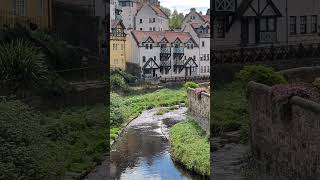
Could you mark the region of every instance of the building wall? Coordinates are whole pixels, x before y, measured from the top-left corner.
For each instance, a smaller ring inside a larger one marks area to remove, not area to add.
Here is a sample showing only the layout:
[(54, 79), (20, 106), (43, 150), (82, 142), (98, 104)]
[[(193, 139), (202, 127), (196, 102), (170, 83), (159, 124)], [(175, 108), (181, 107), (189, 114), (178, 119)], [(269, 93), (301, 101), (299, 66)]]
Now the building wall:
[[(152, 9), (149, 5), (145, 5), (137, 14), (135, 18), (135, 26), (136, 24), (135, 30), (150, 31), (162, 31), (169, 30), (168, 23), (169, 25), (168, 19), (158, 16)], [(150, 22), (150, 18), (152, 21), (154, 17), (155, 21), (156, 22)], [(142, 23), (140, 23), (140, 19), (142, 19)]]
[(195, 89), (188, 88), (188, 108), (189, 112), (194, 118), (194, 119), (199, 125), (207, 134), (208, 136), (210, 133), (210, 94), (205, 93), (201, 93), (201, 95), (198, 95), (195, 91)]
[[(110, 39), (110, 65), (111, 69), (118, 69), (125, 70), (126, 68), (126, 43), (125, 38), (121, 40), (115, 40), (112, 36)], [(117, 48), (115, 50), (114, 47), (116, 44)]]
[(125, 26), (127, 29), (130, 28), (134, 29), (134, 24), (135, 20), (134, 22), (135, 15), (137, 12), (137, 3), (133, 1), (133, 6), (131, 7), (122, 7), (122, 15), (121, 13), (123, 20), (123, 22)]
[(15, 16), (12, 14), (14, 9), (12, 0), (1, 0), (0, 3), (0, 18), (0, 24), (9, 24), (12, 26), (16, 23), (14, 22), (19, 22), (23, 25), (24, 24), (28, 25), (27, 20), (29, 20), (33, 23), (34, 23), (43, 28), (50, 28), (52, 24), (52, 0), (43, 0), (43, 9), (40, 9), (40, 0), (26, 0), (26, 12), (25, 16)]
[(251, 127), (250, 142), (251, 140), (251, 149), (259, 171), (257, 178), (263, 180), (271, 179), (294, 180), (306, 179), (315, 180), (320, 176), (320, 125), (319, 121), (320, 113), (320, 104), (298, 97), (294, 97), (290, 99), (288, 104), (284, 105), (279, 104), (272, 101), (272, 94), (271, 87), (253, 82), (249, 84), (248, 90), (249, 94), (248, 98)]

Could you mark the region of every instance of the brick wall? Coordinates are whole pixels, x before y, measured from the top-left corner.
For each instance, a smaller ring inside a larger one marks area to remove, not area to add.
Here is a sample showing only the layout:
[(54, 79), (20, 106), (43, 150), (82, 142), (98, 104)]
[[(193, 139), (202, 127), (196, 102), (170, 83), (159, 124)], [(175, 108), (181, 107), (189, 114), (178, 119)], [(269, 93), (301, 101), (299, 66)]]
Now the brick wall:
[(320, 104), (298, 97), (292, 97), (287, 105), (272, 104), (271, 95), (271, 88), (262, 84), (251, 82), (248, 87), (249, 95), (248, 100), (251, 125), (250, 139), (253, 156), (257, 163), (259, 171), (259, 175), (258, 179), (265, 180), (269, 179), (290, 180), (306, 179), (315, 180), (320, 177)]
[(197, 95), (194, 89), (188, 88), (188, 100), (189, 112), (190, 114), (204, 131), (206, 131), (207, 135), (211, 134), (210, 133), (210, 94), (205, 93), (201, 93), (201, 96)]

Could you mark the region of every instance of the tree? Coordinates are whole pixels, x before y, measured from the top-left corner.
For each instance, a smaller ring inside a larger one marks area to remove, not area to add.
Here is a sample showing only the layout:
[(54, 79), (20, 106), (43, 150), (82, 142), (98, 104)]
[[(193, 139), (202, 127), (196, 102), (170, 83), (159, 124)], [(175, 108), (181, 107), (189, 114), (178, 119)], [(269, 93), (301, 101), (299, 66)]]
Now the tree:
[(169, 25), (170, 29), (177, 29), (181, 28), (184, 17), (183, 13), (178, 13), (178, 11), (176, 10), (174, 10), (169, 21)]

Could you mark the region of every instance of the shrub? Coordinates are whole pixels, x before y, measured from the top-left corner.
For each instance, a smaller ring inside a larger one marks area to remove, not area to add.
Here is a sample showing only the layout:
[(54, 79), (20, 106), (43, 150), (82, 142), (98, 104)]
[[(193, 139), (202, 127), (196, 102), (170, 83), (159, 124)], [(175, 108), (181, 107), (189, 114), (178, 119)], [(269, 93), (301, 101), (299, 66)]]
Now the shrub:
[(193, 88), (194, 89), (199, 87), (199, 85), (194, 82), (186, 82), (184, 85), (184, 87), (189, 88)]
[(21, 40), (11, 41), (12, 42), (0, 45), (0, 82), (3, 87), (8, 87), (12, 94), (21, 89), (28, 89), (37, 87), (41, 82), (46, 80), (48, 71), (46, 66), (44, 62), (44, 57), (37, 47), (35, 47), (30, 43), (26, 41)]
[(110, 82), (111, 80), (111, 89), (114, 90), (127, 90), (128, 88), (128, 87), (127, 83), (126, 83), (124, 78), (122, 76), (118, 74), (113, 74), (115, 75), (111, 75)]
[(113, 128), (114, 127), (121, 125), (124, 122), (125, 118), (124, 111), (123, 113), (123, 108), (122, 99), (117, 95), (113, 94), (111, 95), (110, 112), (110, 124)]
[(0, 179), (35, 180), (48, 179), (47, 175), (49, 174), (50, 170), (47, 163), (50, 162), (48, 154), (48, 148), (44, 138), (44, 128), (40, 126), (40, 121), (43, 120), (41, 115), (33, 111), (28, 107), (20, 102), (16, 101), (10, 101), (6, 103), (0, 103), (0, 173)]
[(267, 67), (260, 65), (248, 65), (250, 66), (245, 66), (240, 72), (238, 75), (238, 77), (242, 82), (245, 86), (246, 86), (248, 82), (253, 81), (271, 86), (277, 84), (282, 84), (287, 83), (286, 78), (285, 80), (284, 76), (279, 73), (275, 72), (273, 68)]
[(112, 70), (111, 73), (111, 75), (113, 75), (117, 74), (123, 77), (127, 84), (128, 83), (132, 83), (136, 82), (137, 78), (131, 74), (127, 72), (119, 70)]

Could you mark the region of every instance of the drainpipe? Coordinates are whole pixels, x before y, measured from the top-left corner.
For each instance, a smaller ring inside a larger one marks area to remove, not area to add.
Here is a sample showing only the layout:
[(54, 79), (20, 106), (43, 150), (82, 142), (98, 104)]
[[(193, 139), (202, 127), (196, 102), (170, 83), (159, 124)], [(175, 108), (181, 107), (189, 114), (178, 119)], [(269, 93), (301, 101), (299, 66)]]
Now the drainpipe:
[(289, 27), (287, 26), (289, 26), (289, 22), (287, 21), (289, 21), (288, 12), (288, 0), (286, 0), (286, 6), (285, 10), (286, 12), (286, 44), (288, 45), (289, 44), (288, 40), (289, 36), (289, 32), (287, 31), (289, 31)]

